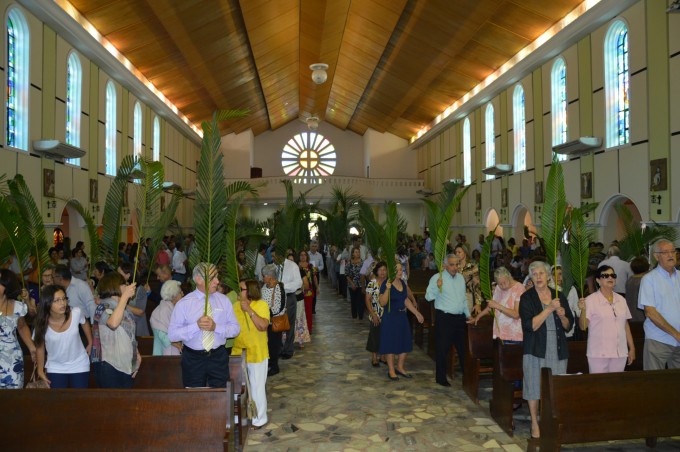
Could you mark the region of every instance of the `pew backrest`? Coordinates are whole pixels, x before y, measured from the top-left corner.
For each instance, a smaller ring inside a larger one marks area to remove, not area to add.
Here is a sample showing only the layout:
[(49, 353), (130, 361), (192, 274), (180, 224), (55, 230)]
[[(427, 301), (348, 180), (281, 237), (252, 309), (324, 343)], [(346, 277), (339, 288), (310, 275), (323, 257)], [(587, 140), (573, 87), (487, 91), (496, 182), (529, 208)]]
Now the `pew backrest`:
[(669, 370), (578, 375), (552, 375), (551, 369), (543, 368), (541, 378), (541, 450), (556, 450), (560, 444), (638, 438), (673, 436), (680, 433), (680, 370)]
[(233, 390), (230, 383), (224, 389), (139, 390), (96, 389), (64, 390), (57, 389), (43, 390), (32, 389), (9, 391), (0, 391), (0, 404), (8, 415), (4, 422), (2, 438), (3, 450), (68, 450), (228, 450), (228, 440), (227, 420), (233, 418)]

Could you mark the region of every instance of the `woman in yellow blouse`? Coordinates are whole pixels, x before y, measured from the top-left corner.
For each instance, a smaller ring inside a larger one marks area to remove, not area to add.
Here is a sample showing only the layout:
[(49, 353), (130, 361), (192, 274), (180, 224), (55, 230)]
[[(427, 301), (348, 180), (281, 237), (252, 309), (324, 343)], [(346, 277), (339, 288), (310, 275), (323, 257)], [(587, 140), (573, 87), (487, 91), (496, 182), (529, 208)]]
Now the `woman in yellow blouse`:
[(252, 419), (253, 429), (259, 429), (268, 422), (267, 413), (266, 383), (269, 358), (267, 336), (267, 330), (270, 320), (270, 313), (268, 304), (262, 299), (258, 282), (252, 279), (240, 281), (240, 288), (239, 303), (234, 303), (234, 313), (241, 327), (240, 334), (236, 337), (232, 350), (232, 355), (240, 356), (243, 350), (246, 350), (246, 361), (251, 394), (257, 408), (257, 416)]

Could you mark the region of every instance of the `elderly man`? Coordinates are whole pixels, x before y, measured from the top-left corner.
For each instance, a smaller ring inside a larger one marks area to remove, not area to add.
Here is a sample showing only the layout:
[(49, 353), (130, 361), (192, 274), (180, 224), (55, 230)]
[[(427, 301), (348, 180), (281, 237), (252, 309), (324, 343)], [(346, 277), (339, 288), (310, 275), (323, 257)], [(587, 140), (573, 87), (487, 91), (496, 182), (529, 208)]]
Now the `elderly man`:
[[(219, 283), (216, 266), (206, 263), (200, 263), (193, 269), (193, 279), (197, 288), (178, 301), (173, 311), (168, 329), (168, 339), (172, 342), (182, 342), (184, 346), (182, 354), (182, 368), (183, 386), (188, 387), (203, 387), (224, 388), (229, 378), (229, 356), (224, 344), (228, 338), (236, 337), (240, 331), (240, 326), (234, 314), (231, 301), (217, 290)], [(208, 297), (208, 306), (206, 315), (206, 293)]]
[[(266, 264), (262, 270), (262, 275), (264, 283), (261, 289), (262, 299), (268, 304), (272, 317), (280, 315), (286, 315), (286, 293), (283, 283), (278, 282), (278, 269), (276, 264)], [(267, 329), (268, 337), (269, 367), (267, 376), (272, 376), (278, 374), (280, 370), (278, 362), (280, 352), (282, 345), (282, 332), (273, 332), (271, 323)]]
[(606, 265), (611, 266), (617, 276), (614, 291), (615, 292), (625, 297), (626, 291), (626, 284), (628, 280), (633, 274), (630, 263), (627, 262), (619, 258), (620, 250), (617, 246), (610, 246), (607, 253), (607, 258), (603, 260), (599, 263), (598, 268)]
[(292, 259), (284, 258), (282, 264), (280, 280), (284, 287), (285, 297), (285, 308), (289, 319), (290, 329), (287, 333), (285, 342), (283, 344), (280, 356), (284, 361), (293, 357), (294, 351), (295, 325), (297, 312), (297, 301), (296, 292), (301, 289), (303, 284), (302, 279), (298, 265)]
[(54, 284), (60, 285), (66, 289), (66, 295), (68, 299), (69, 306), (74, 307), (79, 307), (84, 315), (92, 322), (96, 306), (93, 294), (88, 283), (77, 278), (73, 278), (70, 270), (66, 265), (58, 264), (53, 271), (53, 278)]
[(655, 243), (653, 250), (658, 266), (643, 277), (640, 286), (638, 307), (643, 309), (647, 318), (644, 323), (645, 339), (643, 362), (644, 370), (654, 370), (665, 369), (666, 365), (670, 368), (680, 368), (680, 274), (675, 267), (676, 263), (674, 244), (664, 238)]
[(465, 292), (465, 282), (463, 277), (459, 272), (459, 258), (454, 254), (449, 254), (446, 259), (446, 270), (441, 275), (438, 273), (432, 276), (427, 287), (425, 297), (429, 301), (435, 301), (435, 337), (436, 359), (436, 382), (443, 386), (451, 386), (446, 377), (447, 361), (448, 353), (452, 344), (455, 346), (460, 359), (461, 371), (464, 372), (463, 364), (465, 335), (466, 331), (466, 322), (470, 315)]

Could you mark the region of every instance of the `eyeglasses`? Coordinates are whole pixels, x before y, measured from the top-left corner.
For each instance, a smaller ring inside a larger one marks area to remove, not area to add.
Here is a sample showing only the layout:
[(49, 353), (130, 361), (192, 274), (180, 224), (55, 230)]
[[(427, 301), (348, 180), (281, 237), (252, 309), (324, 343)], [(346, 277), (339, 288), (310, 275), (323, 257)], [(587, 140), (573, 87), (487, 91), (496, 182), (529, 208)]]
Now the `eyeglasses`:
[(617, 277), (618, 276), (614, 273), (610, 273), (606, 274), (602, 274), (600, 275), (600, 279), (616, 279)]
[(664, 251), (656, 251), (655, 254), (670, 255), (674, 255), (675, 253), (675, 251), (673, 250), (668, 250)]
[(68, 297), (65, 297), (61, 298), (55, 298), (53, 299), (53, 303), (66, 302), (68, 302), (69, 298)]

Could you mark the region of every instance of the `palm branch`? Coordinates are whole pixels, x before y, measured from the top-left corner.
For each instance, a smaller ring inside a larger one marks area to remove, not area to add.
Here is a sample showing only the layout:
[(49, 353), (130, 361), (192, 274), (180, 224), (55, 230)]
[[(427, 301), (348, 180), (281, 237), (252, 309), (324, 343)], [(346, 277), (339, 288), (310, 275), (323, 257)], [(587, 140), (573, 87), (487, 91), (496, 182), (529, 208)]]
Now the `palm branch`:
[[(588, 269), (589, 249), (589, 244), (592, 240), (594, 236), (594, 230), (585, 222), (585, 213), (592, 211), (597, 205), (597, 203), (592, 203), (570, 211), (569, 240), (568, 252), (563, 252), (563, 281), (568, 273), (576, 286), (581, 299), (584, 295), (584, 287)], [(563, 282), (563, 288), (565, 291), (569, 291), (569, 285)]]
[(22, 233), (24, 226), (24, 221), (19, 210), (9, 196), (0, 197), (0, 212), (3, 212), (0, 216), (0, 240), (3, 244), (3, 247), (12, 251), (18, 260), (20, 272), (19, 278), (23, 288), (25, 285), (25, 281), (23, 272), (24, 264), (30, 258), (32, 247), (32, 243), (29, 234)]
[(488, 233), (483, 245), (480, 255), (479, 267), (480, 289), (482, 296), (485, 300), (492, 300), (490, 266), (492, 242), (495, 236), (495, 232), (498, 226), (492, 230)]
[(90, 260), (94, 263), (101, 260), (100, 244), (101, 240), (98, 234), (96, 225), (93, 220), (92, 213), (87, 209), (76, 199), (72, 197), (72, 199), (67, 200), (66, 204), (78, 212), (85, 222), (90, 246), (89, 251)]
[(26, 184), (22, 175), (18, 174), (7, 183), (12, 197), (19, 212), (23, 220), (22, 233), (26, 233), (31, 244), (31, 255), (35, 257), (35, 264), (37, 266), (38, 276), (42, 273), (41, 269), (49, 259), (48, 250), (48, 245), (45, 232), (45, 226), (40, 212), (37, 206), (30, 190)]
[(242, 200), (248, 195), (256, 195), (257, 191), (251, 184), (243, 181), (239, 181), (232, 183), (226, 187), (226, 193), (228, 201), (225, 214), (225, 226), (224, 230), (225, 234), (223, 243), (224, 249), (224, 258), (222, 261), (222, 276), (226, 284), (233, 289), (239, 287), (239, 276), (236, 250), (235, 245), (237, 237), (237, 228), (236, 226), (238, 215)]
[(439, 195), (436, 202), (432, 200), (424, 198), (421, 200), (426, 204), (428, 216), (428, 225), (432, 242), (432, 247), (435, 260), (440, 276), (444, 270), (444, 260), (446, 253), (449, 230), (453, 217), (463, 197), (472, 185), (469, 185), (459, 192), (458, 189), (463, 185), (453, 182), (448, 182), (443, 185), (442, 191)]
[[(223, 245), (227, 197), (224, 181), (223, 155), (220, 149), (221, 139), (218, 122), (227, 119), (244, 117), (248, 112), (241, 110), (219, 111), (214, 113), (211, 122), (204, 121), (202, 125), (203, 135), (200, 158), (197, 173), (197, 186), (195, 208), (195, 243), (196, 253), (192, 253), (190, 265), (195, 268), (200, 262), (208, 264), (204, 269), (203, 279), (207, 283), (210, 279), (207, 273), (212, 265), (219, 269), (219, 264), (224, 255), (224, 249)], [(206, 289), (204, 312), (207, 316), (209, 291)]]
[(561, 163), (554, 157), (551, 165), (546, 183), (545, 194), (545, 202), (543, 208), (541, 223), (541, 235), (545, 243), (546, 247), (545, 251), (548, 262), (552, 265), (556, 265), (558, 252), (561, 248), (562, 239), (564, 230), (563, 226), (566, 207), (566, 197), (564, 187), (564, 178)]
[(118, 263), (118, 245), (120, 241), (121, 227), (125, 195), (130, 177), (138, 164), (137, 158), (131, 155), (124, 157), (119, 168), (116, 176), (112, 182), (106, 197), (103, 214), (103, 226), (101, 246), (101, 254), (104, 260), (115, 269)]
[(644, 254), (644, 248), (662, 237), (674, 242), (678, 239), (678, 234), (677, 229), (664, 225), (659, 225), (652, 221), (650, 226), (649, 222), (643, 232), (640, 222), (635, 220), (630, 210), (623, 205), (615, 205), (615, 209), (626, 230), (626, 234), (624, 238), (619, 240), (620, 258), (627, 261), (637, 256)]
[[(162, 242), (163, 237), (170, 228), (175, 219), (176, 213), (183, 196), (182, 189), (177, 187), (165, 191), (171, 195), (170, 201), (166, 204), (165, 211), (160, 214), (157, 224), (148, 224), (145, 230), (145, 238), (150, 239), (147, 251), (147, 256), (149, 263), (149, 268), (153, 268), (155, 264), (156, 258)], [(147, 284), (150, 277), (151, 272), (147, 272)]]
[(300, 193), (297, 198), (294, 198), (292, 181), (286, 179), (282, 181), (286, 191), (286, 204), (275, 213), (274, 232), (274, 236), (277, 240), (276, 245), (276, 252), (278, 256), (284, 256), (287, 249), (299, 250), (302, 243), (308, 241), (308, 232), (306, 236), (307, 227), (307, 223), (303, 224), (306, 213), (309, 209), (306, 200), (306, 195), (318, 186), (312, 187)]
[[(384, 226), (384, 232), (381, 237), (382, 239), (381, 247), (388, 272), (388, 276), (390, 280), (394, 280), (396, 276), (396, 259), (397, 237), (399, 225), (399, 217), (396, 205), (393, 201), (387, 201), (385, 204), (385, 212), (386, 218)], [(390, 294), (388, 291), (388, 312), (390, 312)]]
[[(133, 230), (136, 236), (141, 240), (145, 239), (152, 231), (160, 226), (159, 222), (162, 215), (160, 207), (160, 199), (163, 195), (164, 169), (162, 163), (140, 158), (139, 163), (143, 176), (140, 183), (134, 184), (135, 199), (136, 199), (135, 207), (136, 213), (133, 224)], [(133, 280), (135, 282), (139, 259), (139, 256), (142, 246), (138, 246), (135, 258), (133, 273)]]
[(364, 201), (360, 201), (359, 206), (358, 219), (364, 231), (366, 245), (371, 255), (377, 260), (379, 260), (381, 244), (382, 244), (382, 236), (385, 232), (375, 217), (372, 207)]

